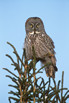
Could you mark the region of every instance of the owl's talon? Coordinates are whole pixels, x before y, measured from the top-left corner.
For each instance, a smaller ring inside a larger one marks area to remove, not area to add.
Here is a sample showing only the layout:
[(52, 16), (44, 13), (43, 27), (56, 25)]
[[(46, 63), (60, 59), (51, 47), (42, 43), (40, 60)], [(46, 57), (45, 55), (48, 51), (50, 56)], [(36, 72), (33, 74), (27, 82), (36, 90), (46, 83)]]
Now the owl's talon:
[(49, 56), (52, 57), (55, 55), (50, 53), (49, 52)]
[(49, 53), (47, 53), (46, 56), (53, 57), (54, 55), (55, 54)]

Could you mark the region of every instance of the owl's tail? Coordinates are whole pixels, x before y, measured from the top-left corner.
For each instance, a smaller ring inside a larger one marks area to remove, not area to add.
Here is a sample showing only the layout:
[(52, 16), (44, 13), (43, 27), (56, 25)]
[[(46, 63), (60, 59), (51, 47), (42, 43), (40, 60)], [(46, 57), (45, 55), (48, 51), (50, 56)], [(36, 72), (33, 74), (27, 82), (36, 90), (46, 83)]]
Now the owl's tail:
[(55, 56), (50, 58), (49, 57), (45, 58), (45, 60), (40, 62), (43, 62), (41, 63), (45, 65), (49, 63), (49, 65), (45, 67), (46, 75), (49, 77), (55, 78), (55, 72), (58, 70), (56, 66), (56, 61)]
[(56, 67), (52, 66), (54, 65), (49, 65), (49, 67), (45, 67), (46, 75), (49, 77), (55, 78)]

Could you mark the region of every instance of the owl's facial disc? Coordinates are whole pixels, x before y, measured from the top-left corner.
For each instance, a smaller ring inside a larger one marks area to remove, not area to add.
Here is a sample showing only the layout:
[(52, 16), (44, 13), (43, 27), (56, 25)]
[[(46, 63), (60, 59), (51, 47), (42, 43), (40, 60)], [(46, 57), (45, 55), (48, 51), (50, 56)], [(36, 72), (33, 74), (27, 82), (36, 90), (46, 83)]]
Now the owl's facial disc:
[(25, 24), (26, 35), (27, 34), (31, 34), (31, 35), (35, 34), (39, 34), (45, 32), (44, 27), (42, 20), (38, 17), (32, 17), (28, 19), (27, 20)]
[(39, 34), (40, 33), (39, 28), (40, 24), (38, 23), (31, 23), (30, 26), (30, 30), (32, 30), (28, 33), (31, 34)]

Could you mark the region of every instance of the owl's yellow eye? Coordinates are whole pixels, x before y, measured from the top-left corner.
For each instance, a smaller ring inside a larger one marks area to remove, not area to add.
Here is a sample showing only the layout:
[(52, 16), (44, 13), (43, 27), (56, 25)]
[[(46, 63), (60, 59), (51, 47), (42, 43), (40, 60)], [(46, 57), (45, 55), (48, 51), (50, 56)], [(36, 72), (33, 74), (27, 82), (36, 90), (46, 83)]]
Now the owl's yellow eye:
[(31, 23), (30, 27), (33, 28), (33, 25)]
[(38, 25), (37, 23), (36, 28), (39, 28), (39, 24)]
[(39, 26), (40, 25), (36, 25), (37, 29)]

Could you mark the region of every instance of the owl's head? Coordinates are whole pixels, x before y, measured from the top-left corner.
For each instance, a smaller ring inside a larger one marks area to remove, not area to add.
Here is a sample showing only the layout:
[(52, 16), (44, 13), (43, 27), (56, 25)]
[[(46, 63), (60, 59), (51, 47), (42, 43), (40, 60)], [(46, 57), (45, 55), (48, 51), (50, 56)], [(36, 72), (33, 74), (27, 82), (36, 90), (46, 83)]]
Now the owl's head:
[(38, 17), (32, 17), (28, 18), (25, 24), (26, 35), (27, 34), (37, 34), (45, 32), (44, 27), (42, 20)]

